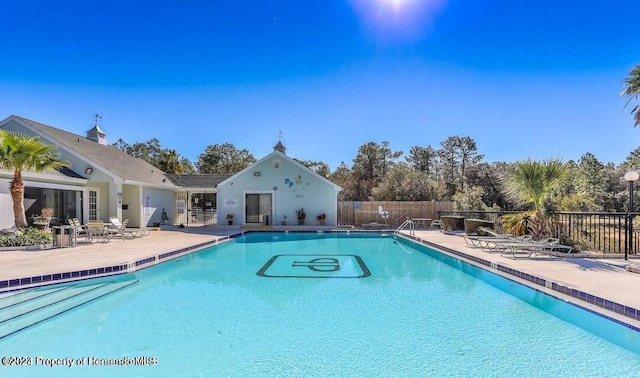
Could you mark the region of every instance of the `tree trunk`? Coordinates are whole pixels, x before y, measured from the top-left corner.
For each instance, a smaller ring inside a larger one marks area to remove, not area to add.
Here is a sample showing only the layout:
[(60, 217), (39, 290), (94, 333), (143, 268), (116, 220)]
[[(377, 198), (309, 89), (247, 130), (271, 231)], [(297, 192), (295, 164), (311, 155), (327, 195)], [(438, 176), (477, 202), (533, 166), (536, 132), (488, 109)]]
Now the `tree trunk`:
[(24, 183), (22, 179), (21, 170), (16, 169), (14, 173), (14, 178), (10, 185), (10, 190), (13, 202), (14, 217), (15, 225), (18, 226), (26, 226), (28, 225), (25, 214), (24, 203)]

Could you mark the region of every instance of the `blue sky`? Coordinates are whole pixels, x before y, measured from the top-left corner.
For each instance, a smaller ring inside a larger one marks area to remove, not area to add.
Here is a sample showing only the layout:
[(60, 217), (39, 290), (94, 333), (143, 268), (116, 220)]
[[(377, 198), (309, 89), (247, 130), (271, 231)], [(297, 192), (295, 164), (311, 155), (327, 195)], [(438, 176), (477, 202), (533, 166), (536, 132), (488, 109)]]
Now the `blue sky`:
[(360, 144), (388, 140), (393, 149), (408, 152), (413, 145), (438, 147), (450, 135), (471, 136), (488, 162), (555, 157), (574, 160), (589, 151), (604, 162), (619, 163), (640, 144), (640, 133), (620, 96), (625, 78), (635, 64), (640, 64), (637, 21), (638, 0), (595, 1), (555, 0), (403, 0), (207, 1), (203, 0), (137, 1), (3, 1), (0, 8), (2, 58), (0, 62), (0, 118), (15, 114), (83, 135), (92, 125), (92, 115), (99, 112), (109, 143), (121, 138), (130, 143), (158, 138), (164, 148), (172, 148), (194, 162), (209, 144), (233, 143), (238, 149), (246, 148), (258, 158), (271, 152), (281, 130), (288, 154), (299, 159), (324, 161), (334, 169), (343, 160), (350, 166)]

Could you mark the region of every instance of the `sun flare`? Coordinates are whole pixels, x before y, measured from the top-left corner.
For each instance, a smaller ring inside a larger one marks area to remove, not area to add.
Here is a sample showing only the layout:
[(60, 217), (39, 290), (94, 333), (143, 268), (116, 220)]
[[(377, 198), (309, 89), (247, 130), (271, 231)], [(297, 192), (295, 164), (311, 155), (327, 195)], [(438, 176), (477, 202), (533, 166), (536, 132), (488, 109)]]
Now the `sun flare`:
[(410, 40), (420, 39), (425, 34), (446, 4), (447, 0), (350, 0), (366, 31), (377, 40), (391, 41)]

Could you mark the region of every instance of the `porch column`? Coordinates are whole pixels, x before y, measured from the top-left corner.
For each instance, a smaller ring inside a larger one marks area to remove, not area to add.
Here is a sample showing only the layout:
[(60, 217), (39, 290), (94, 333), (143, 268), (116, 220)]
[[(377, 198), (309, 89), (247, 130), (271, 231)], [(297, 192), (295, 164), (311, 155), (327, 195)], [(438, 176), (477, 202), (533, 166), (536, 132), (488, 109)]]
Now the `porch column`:
[(122, 192), (123, 188), (121, 183), (109, 183), (109, 212), (108, 217), (116, 217), (122, 221)]

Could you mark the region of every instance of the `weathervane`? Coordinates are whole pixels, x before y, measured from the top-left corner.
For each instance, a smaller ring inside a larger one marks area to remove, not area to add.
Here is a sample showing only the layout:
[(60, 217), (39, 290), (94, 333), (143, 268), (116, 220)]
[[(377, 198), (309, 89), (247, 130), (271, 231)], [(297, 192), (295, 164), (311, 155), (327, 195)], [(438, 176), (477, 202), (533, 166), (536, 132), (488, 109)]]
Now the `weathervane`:
[(281, 142), (282, 136), (283, 134), (281, 130), (280, 130), (278, 134), (279, 142)]
[(96, 126), (98, 126), (98, 124), (100, 120), (103, 117), (99, 115), (100, 114), (96, 114), (98, 113), (94, 114), (92, 118), (93, 118), (95, 125)]

